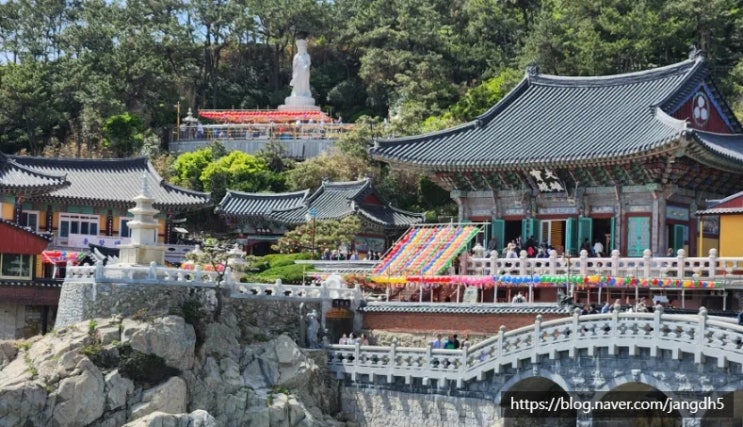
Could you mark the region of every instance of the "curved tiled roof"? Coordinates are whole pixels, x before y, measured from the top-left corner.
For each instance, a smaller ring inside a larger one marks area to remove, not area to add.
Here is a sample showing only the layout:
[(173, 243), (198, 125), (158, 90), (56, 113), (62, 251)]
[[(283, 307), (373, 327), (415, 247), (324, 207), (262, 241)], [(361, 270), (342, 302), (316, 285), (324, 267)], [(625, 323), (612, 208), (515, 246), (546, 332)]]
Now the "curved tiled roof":
[(17, 224), (15, 222), (7, 220), (0, 218), (0, 223), (4, 224), (17, 230), (31, 235), (36, 238), (46, 241), (47, 243), (53, 241), (53, 234), (49, 233), (43, 233), (37, 232), (28, 227)]
[(424, 215), (395, 208), (389, 204), (385, 206), (364, 204), (360, 204), (359, 207), (358, 212), (367, 219), (375, 223), (384, 225), (407, 226), (424, 222)]
[(118, 159), (78, 159), (44, 158), (20, 156), (11, 156), (13, 160), (29, 169), (40, 173), (54, 175), (65, 175), (70, 183), (68, 187), (56, 190), (45, 196), (52, 200), (81, 203), (94, 203), (117, 204), (128, 206), (134, 206), (133, 198), (142, 192), (142, 176), (146, 175), (151, 197), (155, 199), (154, 208), (199, 209), (211, 205), (209, 193), (198, 192), (178, 187), (164, 181), (150, 163), (146, 157)]
[(305, 190), (296, 192), (276, 193), (249, 193), (232, 190), (228, 190), (227, 193), (216, 208), (216, 212), (222, 214), (230, 216), (241, 216), (264, 215), (277, 210), (295, 209), (303, 206), (306, 198), (309, 194), (309, 190)]
[(693, 135), (698, 142), (705, 148), (726, 160), (738, 164), (743, 164), (743, 134), (723, 134), (694, 130)]
[(701, 216), (710, 215), (733, 214), (743, 213), (743, 191), (742, 191), (716, 201), (712, 201), (713, 206), (707, 209), (696, 211), (696, 214)]
[(369, 178), (357, 181), (343, 182), (331, 182), (325, 181), (317, 191), (307, 198), (304, 206), (292, 209), (274, 211), (267, 216), (274, 220), (289, 224), (301, 224), (306, 222), (306, 215), (311, 210), (315, 211), (315, 220), (338, 220), (349, 215), (358, 213), (368, 220), (384, 226), (405, 227), (414, 224), (423, 222), (423, 215), (404, 211), (387, 206), (363, 203), (364, 197), (374, 191)]
[(472, 122), (448, 130), (417, 136), (378, 142), (371, 152), (374, 159), (434, 170), (454, 170), (519, 166), (543, 166), (568, 162), (599, 162), (663, 149), (687, 131), (685, 122), (669, 117), (684, 101), (687, 94), (708, 78), (708, 70), (700, 57), (668, 66), (645, 71), (610, 76), (588, 77), (570, 77), (530, 74), (495, 106)]
[(46, 193), (70, 185), (65, 176), (41, 173), (18, 163), (12, 158), (0, 153), (0, 190), (17, 191), (31, 193)]

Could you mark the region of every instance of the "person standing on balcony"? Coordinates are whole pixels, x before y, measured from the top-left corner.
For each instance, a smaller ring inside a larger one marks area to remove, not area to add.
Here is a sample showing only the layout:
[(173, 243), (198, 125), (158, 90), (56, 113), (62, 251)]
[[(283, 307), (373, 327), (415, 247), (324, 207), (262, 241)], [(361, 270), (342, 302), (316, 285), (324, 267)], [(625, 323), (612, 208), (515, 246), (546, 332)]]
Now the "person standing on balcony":
[(433, 349), (439, 349), (443, 348), (443, 344), (444, 344), (442, 340), (442, 335), (440, 334), (438, 334), (435, 340), (431, 344)]
[(603, 257), (604, 247), (602, 243), (598, 240), (597, 240), (594, 245), (594, 248), (593, 248), (595, 256), (598, 257)]

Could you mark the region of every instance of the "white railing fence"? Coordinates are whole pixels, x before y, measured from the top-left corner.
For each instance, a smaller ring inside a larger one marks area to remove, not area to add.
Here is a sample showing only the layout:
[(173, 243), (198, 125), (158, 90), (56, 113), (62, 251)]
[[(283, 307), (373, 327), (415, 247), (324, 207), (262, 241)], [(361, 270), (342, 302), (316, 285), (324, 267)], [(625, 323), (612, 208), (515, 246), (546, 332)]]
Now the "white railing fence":
[(583, 250), (578, 257), (558, 256), (555, 250), (550, 251), (548, 258), (528, 258), (526, 251), (521, 251), (520, 258), (503, 258), (494, 250), (488, 257), (466, 256), (460, 259), (460, 275), (488, 275), (492, 276), (511, 275), (525, 276), (544, 275), (577, 275), (586, 276), (593, 275), (619, 277), (684, 279), (702, 278), (713, 279), (743, 279), (743, 257), (717, 257), (717, 249), (710, 249), (708, 257), (688, 257), (682, 248), (675, 257), (653, 257), (651, 250), (645, 250), (643, 257), (619, 257), (619, 250), (614, 250), (610, 257), (589, 257), (587, 251)]
[(706, 357), (716, 358), (718, 367), (727, 367), (729, 360), (743, 365), (743, 327), (731, 322), (709, 318), (703, 307), (697, 315), (677, 315), (665, 314), (659, 305), (653, 313), (614, 313), (582, 316), (576, 311), (574, 316), (543, 322), (540, 314), (533, 325), (509, 331), (502, 327), (499, 334), (465, 349), (452, 350), (390, 346), (327, 345), (329, 369), (342, 378), (348, 373), (353, 381), (362, 381), (361, 375), (386, 377), (388, 383), (393, 382), (394, 377), (404, 378), (406, 384), (410, 384), (412, 378), (420, 378), (425, 386), (431, 379), (454, 381), (459, 389), (467, 381), (474, 379), (482, 380), (488, 371), (499, 373), (506, 366), (518, 367), (520, 360), (526, 360), (536, 363), (542, 358), (556, 359), (561, 352), (566, 352), (573, 358), (582, 350), (586, 349), (590, 357), (599, 349), (607, 349), (609, 355), (616, 355), (621, 347), (628, 348), (630, 356), (638, 355), (638, 348), (649, 348), (651, 357), (655, 357), (663, 350), (670, 350), (674, 359), (679, 359), (682, 353), (693, 355), (695, 363), (703, 363)]
[(230, 289), (232, 298), (260, 298), (273, 297), (293, 299), (350, 299), (357, 302), (364, 297), (358, 284), (353, 289), (337, 284), (330, 285), (325, 281), (318, 284), (306, 285), (290, 285), (284, 284), (279, 280), (272, 284), (250, 283), (242, 283), (237, 280), (230, 267), (226, 267), (223, 274), (216, 271), (206, 271), (198, 264), (193, 269), (173, 268), (160, 266), (153, 262), (148, 266), (116, 265), (104, 265), (100, 262), (93, 266), (74, 266), (70, 263), (67, 264), (65, 283), (89, 283), (93, 280), (97, 283), (114, 283), (123, 285), (132, 284), (164, 284), (213, 288), (221, 287)]

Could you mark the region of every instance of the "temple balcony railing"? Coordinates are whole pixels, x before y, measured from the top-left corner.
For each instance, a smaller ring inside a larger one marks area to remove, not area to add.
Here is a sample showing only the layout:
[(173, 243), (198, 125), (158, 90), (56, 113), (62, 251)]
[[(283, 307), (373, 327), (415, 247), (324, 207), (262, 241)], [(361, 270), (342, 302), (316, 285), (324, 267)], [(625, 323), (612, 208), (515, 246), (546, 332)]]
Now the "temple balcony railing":
[(525, 362), (536, 364), (543, 359), (556, 360), (560, 353), (567, 353), (570, 358), (578, 357), (582, 352), (593, 358), (600, 350), (611, 356), (619, 355), (619, 348), (628, 348), (628, 355), (642, 357), (639, 348), (648, 348), (650, 357), (669, 357), (679, 361), (685, 354), (692, 355), (695, 364), (704, 364), (706, 358), (712, 358), (720, 369), (727, 369), (732, 361), (743, 365), (743, 327), (732, 321), (709, 317), (703, 307), (697, 315), (664, 314), (661, 306), (652, 313), (614, 313), (581, 316), (577, 310), (573, 316), (543, 322), (540, 314), (533, 325), (509, 331), (503, 325), (497, 335), (464, 349), (455, 350), (435, 349), (431, 346), (423, 348), (388, 346), (328, 345), (328, 367), (340, 380), (348, 376), (354, 382), (374, 382), (375, 377), (386, 378), (387, 383), (394, 383), (396, 378), (404, 378), (405, 384), (411, 384), (413, 378), (421, 379), (424, 386), (434, 379), (439, 387), (449, 380), (461, 389), (466, 381), (482, 381), (489, 372), (500, 373), (506, 367), (517, 369)]
[(257, 124), (228, 124), (204, 125), (201, 132), (193, 126), (173, 135), (173, 139), (168, 145), (169, 152), (173, 154), (180, 154), (198, 150), (218, 141), (229, 151), (239, 150), (251, 154), (255, 154), (263, 149), (272, 141), (278, 143), (283, 148), (285, 156), (297, 160), (302, 160), (318, 156), (333, 147), (338, 138), (353, 129), (353, 125), (312, 123), (288, 124), (255, 123)]
[(614, 250), (610, 257), (589, 257), (585, 250), (577, 257), (558, 256), (555, 250), (550, 251), (548, 258), (528, 258), (526, 252), (522, 250), (519, 258), (501, 258), (495, 250), (487, 257), (478, 257), (470, 255), (460, 256), (460, 275), (499, 276), (507, 275), (516, 276), (570, 275), (589, 276), (595, 275), (602, 276), (690, 280), (695, 279), (715, 280), (726, 286), (743, 286), (743, 257), (718, 257), (715, 249), (710, 250), (708, 257), (688, 257), (682, 248), (675, 257), (653, 257), (650, 250), (645, 250), (643, 257), (619, 257), (619, 250)]
[(178, 133), (174, 132), (174, 141), (187, 141), (194, 140), (211, 141), (264, 139), (289, 140), (310, 139), (314, 140), (327, 139), (336, 139), (354, 129), (354, 124), (318, 123), (245, 123), (213, 124), (183, 127)]

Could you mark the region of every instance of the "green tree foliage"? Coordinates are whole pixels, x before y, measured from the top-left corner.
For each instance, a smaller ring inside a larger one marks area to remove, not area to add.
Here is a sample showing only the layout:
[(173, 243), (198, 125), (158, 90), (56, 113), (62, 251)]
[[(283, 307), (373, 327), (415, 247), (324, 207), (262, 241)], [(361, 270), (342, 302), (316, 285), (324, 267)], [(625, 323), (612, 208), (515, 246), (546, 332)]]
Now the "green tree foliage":
[(377, 168), (364, 159), (338, 150), (331, 150), (317, 157), (309, 159), (299, 164), (287, 173), (287, 186), (290, 190), (317, 189), (325, 179), (332, 181), (350, 181), (362, 179), (367, 176), (374, 177), (378, 172)]
[(204, 189), (201, 177), (203, 170), (215, 160), (212, 147), (206, 147), (195, 151), (182, 154), (177, 157), (173, 166), (172, 182), (179, 185), (198, 191), (203, 191)]
[(239, 151), (233, 151), (228, 154), (209, 164), (203, 169), (199, 178), (205, 191), (211, 192), (213, 200), (221, 200), (229, 189), (248, 192), (259, 192), (268, 189), (271, 182), (271, 173), (265, 161), (255, 156)]
[[(743, 10), (738, 0), (338, 0), (330, 2), (313, 0), (192, 0), (132, 0), (125, 2), (95, 0), (72, 2), (10, 0), (0, 3), (0, 141), (3, 151), (43, 152), (45, 147), (59, 144), (75, 146), (75, 150), (62, 150), (80, 156), (103, 147), (105, 119), (127, 113), (141, 118), (145, 126), (166, 143), (176, 120), (176, 103), (193, 108), (274, 108), (288, 93), (295, 38), (307, 36), (313, 61), (312, 93), (325, 110), (349, 123), (364, 115), (398, 119), (389, 127), (398, 135), (435, 130), (472, 118), (485, 108), (492, 97), (504, 72), (535, 61), (545, 73), (589, 75), (614, 73), (670, 64), (684, 58), (691, 43), (706, 51), (722, 91), (735, 102), (741, 79), (735, 69), (743, 56)], [(123, 155), (137, 150), (115, 149), (113, 154)]]
[(59, 128), (62, 115), (58, 105), (54, 100), (54, 83), (57, 78), (55, 67), (50, 63), (30, 62), (21, 64), (10, 64), (0, 67), (0, 136), (4, 151), (15, 151), (23, 148), (34, 154), (40, 153), (44, 146), (61, 133)]
[(122, 114), (110, 117), (106, 119), (103, 126), (104, 146), (111, 151), (117, 157), (128, 157), (133, 155), (142, 149), (145, 137), (143, 133), (145, 129), (144, 122), (140, 117), (127, 112)]
[(272, 246), (273, 249), (281, 253), (311, 252), (314, 248), (317, 256), (327, 249), (330, 250), (336, 249), (343, 245), (350, 248), (354, 238), (361, 230), (361, 221), (356, 215), (351, 215), (338, 220), (330, 220), (316, 221), (301, 225), (289, 232), (280, 238), (277, 244)]
[(450, 119), (457, 122), (469, 121), (484, 113), (498, 102), (523, 78), (523, 72), (513, 69), (505, 69), (494, 77), (486, 80), (481, 84), (470, 89), (453, 105), (449, 109), (444, 115), (444, 119)]

